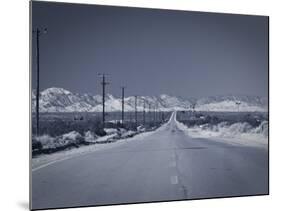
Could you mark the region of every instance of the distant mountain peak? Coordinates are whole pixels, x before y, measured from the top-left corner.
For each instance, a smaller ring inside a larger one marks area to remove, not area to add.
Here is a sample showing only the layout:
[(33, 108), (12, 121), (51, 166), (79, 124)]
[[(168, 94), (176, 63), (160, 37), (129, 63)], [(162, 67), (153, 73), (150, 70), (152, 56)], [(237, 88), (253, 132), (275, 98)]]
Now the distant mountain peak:
[(72, 94), (71, 92), (67, 90), (62, 88), (52, 87), (50, 88), (48, 88), (41, 92), (41, 94)]
[[(213, 96), (196, 99), (193, 98), (185, 99), (181, 97), (173, 96), (166, 94), (162, 94), (158, 96), (139, 96), (137, 102), (137, 110), (143, 110), (144, 102), (146, 103), (146, 109), (150, 108), (152, 110), (156, 108), (162, 111), (187, 110), (191, 110), (193, 105), (195, 105), (195, 110), (202, 111), (267, 111), (267, 99), (255, 96), (236, 96), (232, 95), (218, 96)], [(102, 111), (102, 96), (100, 95), (74, 93), (62, 88), (52, 87), (41, 91), (39, 104), (40, 108), (40, 112), (97, 112)], [(105, 97), (106, 112), (115, 111), (120, 111), (122, 103), (121, 98), (119, 98), (107, 93)], [(134, 111), (135, 107), (135, 96), (125, 96), (125, 111)], [(35, 112), (35, 101), (36, 97), (34, 89), (32, 91), (32, 108)]]

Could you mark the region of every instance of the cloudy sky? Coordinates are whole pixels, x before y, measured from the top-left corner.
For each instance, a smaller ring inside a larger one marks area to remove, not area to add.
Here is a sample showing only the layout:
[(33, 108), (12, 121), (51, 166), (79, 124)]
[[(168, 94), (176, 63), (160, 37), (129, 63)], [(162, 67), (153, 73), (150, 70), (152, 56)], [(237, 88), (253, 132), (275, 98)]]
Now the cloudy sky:
[[(268, 88), (268, 18), (261, 16), (248, 16), (163, 10), (117, 7), (39, 2), (32, 2), (32, 29), (48, 27), (48, 33), (40, 36), (40, 82), (41, 90), (50, 87), (61, 87), (74, 92), (99, 94), (101, 90), (100, 80), (98, 73), (108, 73), (107, 79), (110, 83), (107, 87), (107, 92), (116, 95), (120, 95), (120, 86), (126, 85), (126, 95), (157, 95), (162, 93), (186, 97), (196, 97), (231, 94), (267, 96)], [(36, 66), (36, 39), (33, 35), (33, 60), (32, 83), (35, 88)]]

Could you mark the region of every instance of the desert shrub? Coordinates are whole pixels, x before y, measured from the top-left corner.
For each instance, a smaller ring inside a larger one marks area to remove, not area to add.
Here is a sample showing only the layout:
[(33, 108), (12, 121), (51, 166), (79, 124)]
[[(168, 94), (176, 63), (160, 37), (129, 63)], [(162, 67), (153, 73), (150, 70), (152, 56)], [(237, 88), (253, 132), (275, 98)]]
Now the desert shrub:
[[(44, 119), (40, 121), (40, 126), (39, 135), (47, 134), (53, 137), (68, 133), (72, 131), (76, 131), (81, 134), (83, 134), (87, 131), (93, 131), (100, 135), (105, 135), (105, 133), (102, 129), (102, 123), (100, 119), (99, 118), (91, 119), (76, 120), (64, 118), (54, 118), (56, 119), (47, 120), (49, 119)], [(32, 129), (34, 134), (36, 130), (35, 129), (35, 124), (34, 124)]]
[(255, 128), (261, 124), (261, 122), (269, 120), (268, 119), (268, 117), (266, 113), (260, 113), (256, 112), (252, 113), (248, 112), (249, 113), (240, 112), (242, 113), (236, 112), (198, 112), (194, 114), (193, 112), (193, 114), (189, 112), (181, 113), (183, 112), (178, 112), (177, 115), (177, 119), (189, 127), (201, 125), (205, 124), (216, 125), (222, 122), (225, 122), (230, 125), (233, 124), (241, 122), (249, 123), (248, 124)]
[(243, 117), (243, 122), (247, 122), (248, 123), (252, 126), (255, 127), (257, 127), (260, 123), (259, 119), (255, 116), (248, 114)]
[(33, 140), (32, 154), (34, 155), (42, 153), (50, 153), (54, 152), (68, 148), (74, 147), (78, 147), (81, 145), (86, 144), (85, 139), (81, 134), (76, 131), (72, 131), (70, 132), (56, 137), (52, 137), (48, 135), (43, 135), (35, 137), (34, 135)]
[(119, 120), (116, 125), (117, 128), (123, 128), (123, 126), (121, 122)]
[(42, 149), (42, 145), (41, 142), (38, 141), (34, 138), (32, 138), (32, 151), (40, 151)]
[(98, 120), (98, 122), (97, 120), (94, 126), (95, 127), (88, 130), (93, 131), (94, 131), (95, 134), (99, 136), (105, 136), (106, 134), (105, 130), (104, 132), (102, 121)]

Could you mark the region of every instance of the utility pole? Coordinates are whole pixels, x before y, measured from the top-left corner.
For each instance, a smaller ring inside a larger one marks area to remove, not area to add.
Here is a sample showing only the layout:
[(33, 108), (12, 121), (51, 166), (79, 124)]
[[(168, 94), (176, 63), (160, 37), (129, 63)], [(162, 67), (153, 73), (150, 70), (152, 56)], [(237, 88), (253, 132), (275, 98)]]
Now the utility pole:
[(156, 105), (154, 105), (154, 125), (156, 125)]
[(148, 103), (149, 108), (148, 109), (149, 114), (148, 117), (149, 120), (148, 121), (150, 122), (152, 117), (151, 116), (151, 103)]
[(125, 86), (123, 86), (121, 87), (122, 91), (122, 125), (124, 128), (124, 94)]
[(101, 81), (102, 87), (102, 105), (103, 109), (102, 111), (102, 115), (103, 129), (105, 126), (105, 89), (106, 85), (110, 84), (107, 82), (106, 83), (105, 75), (107, 75), (103, 73), (101, 74), (102, 73), (97, 74), (101, 77), (102, 77), (102, 83)]
[(191, 104), (192, 112), (195, 113), (196, 103), (197, 102), (194, 102)]
[(157, 123), (159, 118), (158, 107), (158, 102), (156, 102), (156, 121)]
[(135, 119), (136, 129), (137, 127), (137, 94), (135, 97)]
[(235, 96), (233, 96), (233, 99), (238, 108), (238, 113), (239, 111), (239, 107), (241, 103), (241, 101), (237, 100)]
[(145, 126), (146, 119), (145, 118), (146, 110), (145, 112), (146, 106), (145, 99), (143, 99), (143, 126)]
[(240, 101), (237, 101), (235, 102), (238, 107), (238, 113), (239, 111), (239, 107), (241, 103)]
[(36, 30), (31, 31), (34, 33), (36, 33), (36, 56), (37, 68), (37, 72), (36, 83), (37, 81), (36, 88), (36, 135), (39, 136), (39, 129), (40, 131), (39, 122), (39, 106), (40, 88), (40, 40), (39, 38), (42, 33), (45, 34), (47, 33), (47, 29), (46, 28), (42, 30), (43, 29), (36, 28)]

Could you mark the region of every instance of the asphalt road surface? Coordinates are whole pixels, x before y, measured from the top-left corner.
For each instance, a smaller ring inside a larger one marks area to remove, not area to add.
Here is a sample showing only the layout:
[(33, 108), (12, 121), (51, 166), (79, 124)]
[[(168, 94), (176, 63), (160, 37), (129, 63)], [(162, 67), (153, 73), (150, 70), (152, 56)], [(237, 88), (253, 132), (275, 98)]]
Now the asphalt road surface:
[(157, 201), (220, 197), (244, 195), (268, 194), (268, 149), (242, 146), (237, 146), (205, 139), (193, 139), (179, 129), (175, 111), (169, 121), (152, 134), (109, 149), (98, 151), (72, 158), (32, 171), (32, 209), (112, 204)]

